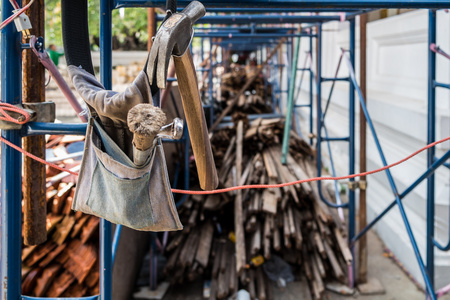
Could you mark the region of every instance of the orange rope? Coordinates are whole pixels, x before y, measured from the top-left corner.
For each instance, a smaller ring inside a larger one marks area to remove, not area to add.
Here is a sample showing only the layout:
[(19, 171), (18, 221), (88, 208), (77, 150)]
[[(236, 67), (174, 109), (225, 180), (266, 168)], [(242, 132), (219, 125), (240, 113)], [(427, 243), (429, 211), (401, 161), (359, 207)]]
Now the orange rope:
[(450, 140), (450, 137), (448, 137), (430, 144), (420, 149), (403, 159), (394, 163), (378, 169), (361, 173), (353, 174), (345, 176), (337, 177), (318, 177), (305, 179), (291, 182), (271, 185), (267, 184), (248, 185), (238, 186), (220, 189), (209, 191), (188, 191), (184, 190), (172, 189), (172, 192), (177, 193), (196, 195), (203, 195), (223, 193), (237, 190), (248, 189), (278, 188), (299, 184), (307, 182), (311, 182), (325, 180), (341, 180), (364, 176), (380, 172), (393, 167), (402, 163), (408, 160), (427, 149), (435, 146), (446, 141)]
[[(24, 124), (28, 122), (30, 118), (30, 116), (26, 111), (8, 103), (0, 103), (0, 113), (4, 116), (0, 116), (0, 120), (7, 121), (18, 124)], [(7, 112), (7, 111), (11, 112), (15, 112), (20, 114), (24, 116), (24, 119), (20, 121), (11, 117)]]
[[(450, 136), (430, 144), (429, 144), (413, 153), (405, 158), (392, 164), (383, 167), (375, 170), (338, 177), (319, 177), (311, 178), (278, 184), (267, 184), (245, 185), (226, 188), (208, 191), (196, 191), (175, 189), (171, 189), (173, 193), (196, 195), (203, 195), (216, 194), (239, 190), (248, 189), (282, 188), (283, 187), (290, 186), (307, 182), (312, 182), (324, 180), (342, 180), (365, 176), (383, 171), (403, 163), (420, 153), (432, 147), (450, 140)], [(28, 152), (17, 146), (0, 136), (0, 141), (1, 141), (18, 151), (40, 162), (54, 168), (77, 176), (77, 173), (48, 162)], [(3, 112), (2, 106), (11, 106), (15, 109), (8, 108), (7, 110), (18, 112), (24, 115), (27, 121), (29, 118), (29, 114), (25, 111), (6, 103), (0, 103), (0, 112)], [(26, 121), (19, 123), (19, 121), (9, 117), (13, 120), (7, 120), (15, 123), (22, 124), (26, 122)]]

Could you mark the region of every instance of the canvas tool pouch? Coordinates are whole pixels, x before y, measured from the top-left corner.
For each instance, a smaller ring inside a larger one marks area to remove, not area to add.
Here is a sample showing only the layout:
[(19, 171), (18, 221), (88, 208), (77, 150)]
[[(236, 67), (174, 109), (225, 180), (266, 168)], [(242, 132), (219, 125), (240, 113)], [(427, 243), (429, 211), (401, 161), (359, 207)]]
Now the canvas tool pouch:
[[(106, 91), (94, 80), (92, 75), (79, 76), (82, 71), (76, 70), (77, 78), (73, 83), (88, 105), (95, 109), (95, 114), (91, 114), (87, 127), (85, 144), (81, 168), (71, 209), (103, 218), (115, 224), (121, 224), (136, 230), (145, 231), (171, 231), (183, 229), (177, 212), (170, 186), (163, 149), (159, 139), (155, 139), (150, 155), (145, 164), (141, 166), (137, 166), (124, 151), (124, 147), (119, 147), (115, 140), (121, 142), (129, 140), (131, 146), (131, 139), (123, 139), (129, 135), (129, 129), (124, 125), (126, 121), (126, 112), (138, 102), (146, 102), (141, 95), (134, 96), (129, 91), (139, 86), (139, 77), (125, 94)], [(117, 111), (124, 115), (125, 120), (118, 115)], [(112, 140), (111, 134), (117, 138)], [(103, 124), (113, 120), (107, 125)]]

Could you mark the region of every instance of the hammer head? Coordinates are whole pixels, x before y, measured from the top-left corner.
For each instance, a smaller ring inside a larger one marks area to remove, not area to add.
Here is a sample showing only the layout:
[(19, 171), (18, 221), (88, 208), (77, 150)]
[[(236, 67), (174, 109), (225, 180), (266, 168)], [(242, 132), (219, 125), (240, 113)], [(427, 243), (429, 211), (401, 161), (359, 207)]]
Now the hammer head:
[(193, 34), (193, 24), (199, 19), (205, 15), (205, 7), (199, 1), (193, 1), (180, 13), (174, 14), (163, 23), (159, 29), (154, 39), (147, 62), (146, 73), (149, 79), (150, 84), (152, 84), (156, 75), (156, 83), (159, 88), (166, 88), (167, 71), (169, 62), (171, 55), (182, 56), (189, 47)]

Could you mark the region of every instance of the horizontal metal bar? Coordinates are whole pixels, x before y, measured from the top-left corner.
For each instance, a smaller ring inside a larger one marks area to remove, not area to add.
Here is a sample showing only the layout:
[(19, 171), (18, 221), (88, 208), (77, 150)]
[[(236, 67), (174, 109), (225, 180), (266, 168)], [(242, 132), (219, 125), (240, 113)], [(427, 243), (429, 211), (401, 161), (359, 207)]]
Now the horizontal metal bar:
[(295, 34), (273, 33), (234, 33), (214, 32), (196, 32), (194, 36), (194, 37), (207, 38), (271, 38), (294, 37), (316, 37), (316, 35), (310, 34)]
[(87, 123), (75, 123), (71, 124), (65, 123), (50, 123), (34, 122), (30, 122), (23, 126), (22, 131), (22, 136), (30, 136), (51, 134), (54, 135), (85, 135), (86, 131)]
[[(287, 12), (285, 8), (239, 8), (208, 8), (206, 12), (213, 13), (221, 13), (219, 12), (228, 13), (280, 13)], [(293, 12), (341, 12), (343, 9), (335, 8), (330, 8), (314, 9), (308, 8), (310, 9), (304, 8), (292, 8), (288, 10), (290, 13)], [(345, 12), (355, 12), (363, 13), (367, 10), (355, 9), (346, 9)]]
[(310, 68), (297, 68), (297, 71), (312, 71), (312, 69)]
[(345, 142), (349, 141), (349, 137), (322, 137), (321, 140), (322, 142), (333, 141), (347, 141)]
[[(292, 8), (313, 9), (317, 11), (317, 9), (324, 9), (329, 11), (331, 9), (343, 9), (396, 8), (413, 8), (417, 9), (422, 8), (450, 8), (450, 0), (405, 0), (401, 1), (381, 0), (361, 0), (357, 1), (353, 0), (279, 0), (264, 0), (266, 1), (254, 0), (231, 1), (225, 0), (203, 0), (202, 3), (208, 8), (252, 8), (256, 7), (263, 8)], [(114, 8), (127, 7), (165, 7), (166, 0), (114, 0), (113, 5)], [(178, 7), (183, 7), (189, 4), (192, 0), (178, 0)]]
[(100, 300), (100, 295), (95, 295), (97, 296), (80, 297), (76, 298), (66, 298), (68, 297), (60, 298), (44, 298), (25, 296), (21, 296), (21, 299), (24, 300)]
[(439, 87), (443, 88), (450, 89), (450, 84), (441, 83), (436, 81), (434, 81), (434, 87)]
[(313, 105), (311, 104), (297, 104), (293, 106), (296, 108), (305, 107), (310, 107)]
[(330, 78), (322, 77), (321, 80), (323, 82), (339, 81), (349, 81), (349, 77), (335, 78)]
[[(284, 118), (284, 115), (280, 114), (251, 114), (247, 116), (249, 121), (255, 120), (260, 118), (264, 119), (279, 118)], [(226, 116), (223, 118), (223, 122), (230, 122), (232, 121), (232, 117), (230, 116)]]
[(238, 26), (227, 26), (223, 27), (215, 26), (212, 26), (208, 27), (195, 27), (195, 31), (197, 32), (200, 30), (212, 30), (225, 31), (230, 32), (235, 31), (243, 33), (246, 32), (283, 32), (292, 31), (292, 30), (296, 31), (299, 29), (296, 27), (260, 27), (242, 26), (236, 27)]
[(168, 77), (170, 78), (167, 78), (167, 82), (176, 82), (177, 80), (177, 78), (172, 77)]
[[(278, 24), (283, 23), (287, 24), (310, 23), (316, 23), (334, 21), (339, 21), (341, 17), (340, 16), (326, 15), (216, 15), (212, 16), (208, 15), (196, 21), (196, 24), (248, 24), (252, 23), (257, 24)], [(161, 21), (165, 19), (165, 15), (157, 15), (157, 21)]]

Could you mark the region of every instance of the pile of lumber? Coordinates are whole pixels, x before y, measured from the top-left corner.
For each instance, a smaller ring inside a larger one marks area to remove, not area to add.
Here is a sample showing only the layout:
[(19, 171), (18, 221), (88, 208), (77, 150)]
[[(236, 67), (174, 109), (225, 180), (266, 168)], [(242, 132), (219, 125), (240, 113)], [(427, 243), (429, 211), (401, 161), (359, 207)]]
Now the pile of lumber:
[[(99, 218), (72, 211), (71, 206), (75, 190), (76, 177), (72, 175), (63, 177), (61, 171), (47, 167), (47, 241), (37, 246), (29, 246), (23, 245), (22, 256), (22, 294), (29, 296), (44, 297), (79, 297), (99, 294), (99, 260), (98, 255), (99, 233)], [(47, 152), (58, 157), (67, 156), (66, 146), (85, 138), (69, 136), (51, 136), (47, 144)], [(80, 160), (66, 159), (57, 164), (62, 167), (72, 168), (80, 164)]]
[[(272, 112), (271, 99), (271, 85), (266, 80), (263, 74), (259, 74), (259, 70), (255, 67), (248, 66), (244, 68), (234, 68), (231, 72), (223, 74), (221, 78), (219, 103), (228, 106), (230, 102), (234, 101), (235, 97), (239, 97), (236, 105), (241, 112), (248, 114), (260, 114)], [(244, 86), (246, 90), (242, 90)]]
[[(224, 299), (236, 293), (237, 289), (246, 289), (250, 294), (252, 299), (272, 299), (272, 293), (268, 278), (263, 270), (266, 262), (276, 255), (292, 266), (297, 281), (291, 284), (301, 284), (314, 299), (321, 299), (326, 282), (337, 281), (346, 284), (347, 272), (352, 260), (352, 255), (347, 245), (344, 226), (335, 212), (327, 207), (319, 198), (316, 183), (303, 183), (295, 186), (289, 186), (279, 189), (248, 189), (219, 194), (203, 196), (196, 195), (189, 198), (180, 209), (180, 216), (185, 228), (182, 232), (171, 233), (169, 242), (165, 251), (168, 258), (164, 271), (173, 285), (198, 279), (211, 280), (210, 299)], [(213, 135), (212, 142), (221, 188), (246, 184), (276, 184), (314, 177), (313, 152), (307, 143), (292, 131), (287, 165), (281, 165), (281, 140), (284, 124), (283, 119), (258, 119), (250, 123), (244, 118), (235, 117), (234, 127), (220, 130)], [(326, 197), (332, 198), (325, 188)]]

